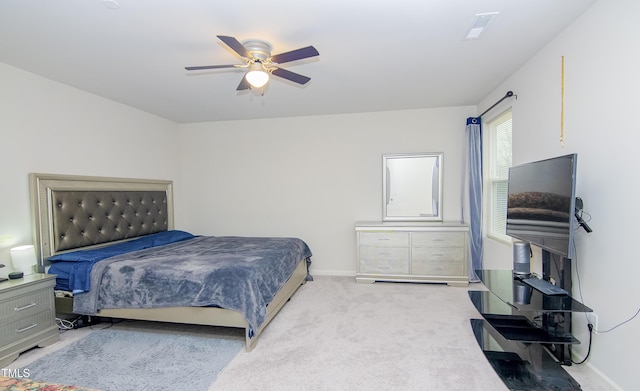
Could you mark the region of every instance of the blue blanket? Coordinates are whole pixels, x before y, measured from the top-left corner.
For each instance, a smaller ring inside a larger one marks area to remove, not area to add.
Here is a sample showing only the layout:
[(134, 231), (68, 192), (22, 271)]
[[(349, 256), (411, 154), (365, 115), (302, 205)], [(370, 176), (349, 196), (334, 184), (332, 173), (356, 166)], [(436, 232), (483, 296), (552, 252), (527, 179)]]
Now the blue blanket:
[(284, 283), (289, 279), (299, 262), (305, 258), (308, 263), (312, 254), (306, 243), (298, 238), (204, 237), (196, 237), (154, 248), (150, 248), (108, 258), (94, 264), (91, 274), (91, 286), (96, 287), (90, 291), (74, 296), (74, 313), (96, 316), (99, 309), (114, 308), (146, 308), (200, 306), (216, 306), (241, 312), (247, 321), (251, 330), (256, 330), (264, 322), (267, 306)]
[(58, 277), (55, 289), (67, 291), (71, 291), (75, 294), (85, 292), (90, 290), (90, 273), (94, 264), (104, 259), (134, 251), (160, 246), (192, 238), (195, 236), (187, 232), (176, 230), (171, 230), (141, 237), (137, 239), (96, 249), (88, 250), (82, 250), (64, 253), (53, 256), (48, 259), (52, 264), (48, 271), (49, 274), (56, 274)]

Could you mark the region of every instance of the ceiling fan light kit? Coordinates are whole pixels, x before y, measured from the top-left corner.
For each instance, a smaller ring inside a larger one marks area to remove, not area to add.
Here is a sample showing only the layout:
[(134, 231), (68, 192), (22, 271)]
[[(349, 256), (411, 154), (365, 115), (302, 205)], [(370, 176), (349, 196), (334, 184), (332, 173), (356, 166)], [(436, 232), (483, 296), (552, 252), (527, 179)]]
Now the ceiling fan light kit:
[(248, 82), (252, 86), (256, 88), (261, 88), (266, 85), (269, 80), (269, 75), (262, 65), (262, 62), (257, 61), (251, 66), (251, 70), (244, 76)]
[(241, 43), (234, 37), (217, 35), (217, 37), (242, 58), (245, 64), (199, 66), (185, 67), (186, 71), (199, 70), (204, 70), (226, 68), (239, 68), (248, 69), (248, 71), (242, 79), (236, 90), (246, 90), (252, 87), (259, 88), (263, 88), (269, 80), (269, 73), (277, 76), (302, 85), (306, 84), (310, 78), (285, 69), (280, 67), (280, 64), (317, 56), (320, 54), (313, 46), (309, 46), (276, 55), (271, 56), (271, 47), (268, 43), (258, 40), (249, 40)]

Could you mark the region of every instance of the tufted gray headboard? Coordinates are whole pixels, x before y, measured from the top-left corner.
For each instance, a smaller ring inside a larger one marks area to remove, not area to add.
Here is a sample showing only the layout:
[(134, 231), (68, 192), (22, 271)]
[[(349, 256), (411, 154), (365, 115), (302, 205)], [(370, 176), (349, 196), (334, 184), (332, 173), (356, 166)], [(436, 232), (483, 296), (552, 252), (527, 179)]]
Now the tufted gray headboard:
[(83, 248), (93, 248), (149, 234), (173, 229), (172, 181), (42, 174), (33, 173), (29, 175), (32, 212), (34, 244), (38, 258), (38, 270), (43, 271), (49, 257), (62, 252)]

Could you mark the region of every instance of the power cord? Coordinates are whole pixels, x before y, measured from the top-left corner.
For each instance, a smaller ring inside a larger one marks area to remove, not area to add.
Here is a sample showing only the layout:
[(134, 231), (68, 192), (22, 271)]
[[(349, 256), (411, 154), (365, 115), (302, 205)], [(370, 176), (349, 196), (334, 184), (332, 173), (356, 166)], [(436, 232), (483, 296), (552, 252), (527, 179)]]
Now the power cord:
[[(625, 324), (629, 322), (635, 318), (640, 314), (640, 308), (638, 308), (634, 315), (629, 318), (606, 330), (596, 330), (593, 324), (590, 323), (588, 319), (586, 312), (585, 317), (587, 320), (587, 325), (589, 332), (589, 341), (587, 353), (584, 359), (579, 362), (574, 362), (572, 359), (572, 363), (577, 364), (583, 364), (588, 358), (590, 354), (592, 343), (592, 339), (593, 333), (600, 334), (608, 333)], [(573, 242), (576, 265), (576, 274), (578, 281), (578, 290), (580, 297), (581, 302), (585, 302), (584, 301), (581, 289), (581, 283), (579, 270), (578, 265), (578, 261), (577, 250)], [(590, 221), (590, 214), (589, 219)]]
[(84, 315), (78, 315), (72, 319), (68, 319), (56, 318), (56, 323), (59, 329), (64, 331), (87, 327), (87, 326), (92, 327), (95, 325), (102, 323), (101, 318)]
[(94, 324), (89, 316), (79, 315), (72, 319), (68, 319), (56, 318), (56, 324), (60, 330), (69, 330), (81, 328), (89, 325)]
[[(585, 317), (587, 320), (587, 327), (589, 331), (589, 339), (586, 356), (580, 361), (576, 362), (571, 359), (571, 363), (578, 365), (582, 364), (586, 362), (590, 355), (592, 344), (592, 339), (594, 330), (594, 326), (589, 322), (586, 312)], [(583, 295), (581, 288), (581, 282), (579, 270), (578, 265), (578, 258), (577, 249), (574, 241), (573, 246), (575, 263), (576, 269), (576, 273), (578, 284), (578, 292), (580, 297), (580, 301), (584, 303)]]
[(56, 318), (56, 323), (60, 331), (61, 330), (68, 330), (75, 329), (76, 327), (76, 322), (78, 318), (77, 318), (72, 321), (66, 320), (67, 319)]
[(593, 327), (593, 325), (589, 323), (587, 326), (588, 326), (589, 332), (589, 340), (587, 353), (583, 360), (582, 360), (578, 362), (573, 361), (573, 359), (570, 361), (574, 364), (578, 365), (582, 364), (586, 362), (590, 355), (592, 343)]
[(640, 315), (640, 308), (638, 308), (638, 309), (633, 316), (626, 320), (621, 322), (618, 324), (606, 330), (595, 330), (596, 334), (601, 334), (610, 332), (623, 325), (624, 324), (629, 322), (638, 316), (639, 313)]
[(92, 329), (104, 329), (112, 327), (113, 325), (126, 321), (122, 319), (105, 318), (95, 317), (84, 315), (78, 315), (73, 320), (58, 318), (56, 316), (56, 323), (59, 330), (65, 331), (88, 327)]

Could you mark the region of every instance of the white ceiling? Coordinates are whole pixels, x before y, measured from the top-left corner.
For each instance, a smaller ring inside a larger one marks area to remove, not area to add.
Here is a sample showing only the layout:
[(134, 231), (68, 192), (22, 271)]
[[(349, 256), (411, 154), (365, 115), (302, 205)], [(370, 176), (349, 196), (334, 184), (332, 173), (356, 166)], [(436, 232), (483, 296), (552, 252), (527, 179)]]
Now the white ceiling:
[[(0, 61), (59, 82), (135, 107), (179, 123), (315, 115), (471, 105), (477, 104), (588, 8), (594, 0), (186, 0), (3, 0), (0, 4)], [(234, 69), (186, 72), (184, 66), (242, 63), (238, 56), (219, 40), (216, 35), (234, 36), (237, 40), (260, 39), (271, 43), (273, 55), (311, 45), (321, 53), (319, 57), (283, 64), (284, 68), (312, 78), (304, 87), (273, 76), (262, 96), (256, 91), (235, 91), (244, 73)], [(468, 41), (464, 38), (478, 13), (499, 12), (478, 39)], [(117, 10), (107, 7), (118, 4)]]

